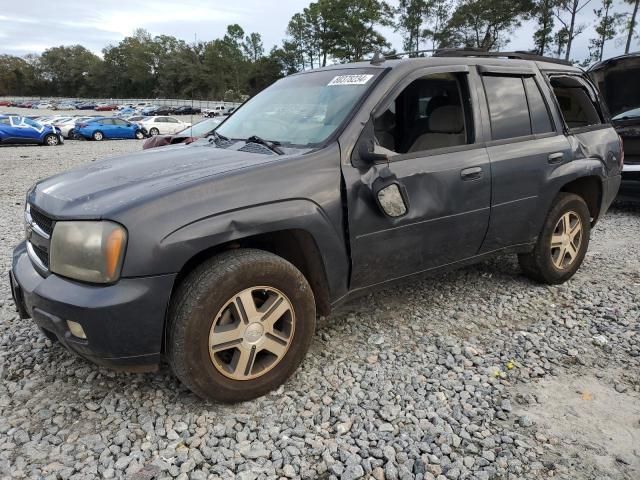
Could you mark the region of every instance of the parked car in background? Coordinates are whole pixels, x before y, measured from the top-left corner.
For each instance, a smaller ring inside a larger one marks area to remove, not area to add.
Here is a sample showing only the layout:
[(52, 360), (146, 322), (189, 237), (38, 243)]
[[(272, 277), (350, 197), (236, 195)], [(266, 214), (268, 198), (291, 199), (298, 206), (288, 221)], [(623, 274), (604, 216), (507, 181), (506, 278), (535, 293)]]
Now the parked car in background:
[(155, 110), (154, 111), (154, 115), (169, 115), (173, 114), (176, 109), (175, 107), (169, 106), (160, 106)]
[(137, 112), (135, 108), (129, 107), (124, 107), (126, 108), (119, 109), (116, 113), (115, 115), (119, 117), (125, 117), (134, 115)]
[(203, 113), (203, 115), (207, 117), (211, 117), (223, 115), (228, 109), (229, 108), (223, 105), (219, 105), (209, 109), (205, 109)]
[(23, 102), (21, 102), (15, 105), (16, 107), (21, 108), (31, 108), (33, 104), (33, 102), (27, 101)]
[(64, 122), (54, 125), (59, 128), (64, 138), (71, 139), (77, 138), (75, 132), (76, 124), (98, 119), (102, 117), (86, 116), (82, 117), (74, 117)]
[(193, 142), (199, 138), (203, 138), (212, 134), (215, 129), (223, 120), (218, 117), (216, 118), (207, 118), (173, 135), (163, 135), (161, 134), (152, 136), (143, 142), (143, 149), (149, 149), (162, 146), (184, 143), (187, 144)]
[(129, 116), (123, 117), (123, 119), (129, 122), (134, 122), (140, 124), (140, 122), (146, 118), (145, 116), (137, 114), (133, 115), (131, 115)]
[(151, 137), (159, 134), (174, 134), (190, 126), (190, 123), (180, 121), (176, 118), (167, 116), (156, 116), (150, 117), (144, 119), (139, 122), (146, 130)]
[(113, 111), (117, 109), (117, 105), (113, 104), (109, 104), (103, 103), (102, 104), (98, 104), (94, 109), (96, 111)]
[(95, 109), (97, 105), (95, 103), (91, 102), (84, 102), (86, 103), (81, 103), (76, 106), (76, 109), (81, 110), (93, 110)]
[(588, 71), (606, 102), (612, 118), (612, 124), (622, 139), (624, 148), (624, 165), (622, 174), (624, 179), (640, 180), (640, 81), (640, 53), (633, 53), (619, 56), (604, 60), (592, 66)]
[(75, 133), (79, 138), (90, 139), (100, 141), (107, 139), (143, 139), (145, 136), (145, 131), (140, 125), (115, 117), (111, 118), (101, 118), (77, 123), (75, 129)]
[(7, 106), (12, 106), (12, 102), (7, 100), (0, 100), (0, 106), (4, 106), (9, 107)]
[(64, 140), (59, 130), (50, 125), (43, 125), (25, 117), (13, 115), (0, 115), (0, 144), (38, 144), (50, 146), (55, 146), (63, 143)]
[(145, 116), (150, 116), (155, 115), (155, 113), (160, 107), (155, 105), (151, 105), (145, 107), (140, 110), (140, 113)]
[(197, 107), (187, 106), (189, 105), (184, 105), (178, 107), (174, 109), (173, 114), (176, 115), (186, 115), (199, 114), (202, 112), (201, 108)]

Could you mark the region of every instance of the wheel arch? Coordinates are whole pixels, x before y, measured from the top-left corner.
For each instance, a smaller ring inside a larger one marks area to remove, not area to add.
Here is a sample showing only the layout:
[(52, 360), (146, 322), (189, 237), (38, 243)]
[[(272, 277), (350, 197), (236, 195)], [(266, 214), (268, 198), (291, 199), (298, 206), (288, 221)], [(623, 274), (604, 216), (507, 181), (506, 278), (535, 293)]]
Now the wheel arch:
[(328, 315), (331, 308), (328, 280), (324, 264), (320, 250), (312, 234), (302, 229), (287, 229), (268, 232), (237, 238), (230, 241), (209, 247), (194, 254), (185, 262), (177, 275), (172, 293), (187, 275), (203, 262), (215, 255), (225, 251), (244, 248), (253, 248), (266, 251), (282, 257), (298, 268), (309, 282), (315, 297), (317, 312), (322, 315)]
[(603, 186), (601, 178), (595, 175), (590, 175), (577, 178), (566, 183), (560, 188), (560, 192), (572, 193), (581, 197), (587, 205), (592, 219), (592, 227), (596, 223), (599, 217), (601, 208), (603, 193)]

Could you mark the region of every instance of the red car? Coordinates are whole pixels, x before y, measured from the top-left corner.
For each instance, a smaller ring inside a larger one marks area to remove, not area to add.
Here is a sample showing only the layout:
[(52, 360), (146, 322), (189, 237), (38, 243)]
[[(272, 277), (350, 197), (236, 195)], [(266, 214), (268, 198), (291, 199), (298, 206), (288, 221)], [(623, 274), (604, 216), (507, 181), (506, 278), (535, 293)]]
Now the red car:
[(117, 105), (97, 105), (94, 110), (97, 111), (112, 111), (117, 109)]
[(12, 106), (12, 102), (5, 100), (0, 100), (0, 106)]

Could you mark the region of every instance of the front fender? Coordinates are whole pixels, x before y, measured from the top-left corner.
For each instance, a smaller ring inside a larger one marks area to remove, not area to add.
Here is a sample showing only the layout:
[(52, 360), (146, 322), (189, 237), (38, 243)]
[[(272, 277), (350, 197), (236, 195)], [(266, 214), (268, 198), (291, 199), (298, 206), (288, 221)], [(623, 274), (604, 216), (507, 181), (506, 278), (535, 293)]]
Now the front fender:
[(318, 205), (309, 200), (295, 199), (252, 206), (238, 210), (229, 211), (199, 220), (186, 225), (168, 234), (160, 243), (154, 253), (154, 260), (162, 265), (162, 270), (175, 273), (180, 271), (191, 258), (203, 251), (222, 244), (261, 234), (287, 230), (304, 230), (312, 236), (320, 252), (330, 291), (333, 296), (340, 295), (346, 292), (349, 269), (348, 257), (343, 237)]

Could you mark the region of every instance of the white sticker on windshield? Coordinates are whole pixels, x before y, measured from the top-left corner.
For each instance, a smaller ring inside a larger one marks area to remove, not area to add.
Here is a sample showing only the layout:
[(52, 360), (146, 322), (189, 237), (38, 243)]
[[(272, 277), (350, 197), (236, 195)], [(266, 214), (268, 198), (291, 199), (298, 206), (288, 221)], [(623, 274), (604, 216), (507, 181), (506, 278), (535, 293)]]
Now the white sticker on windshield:
[(345, 85), (363, 85), (367, 83), (374, 75), (368, 74), (363, 74), (359, 75), (340, 75), (333, 78), (328, 84), (328, 86)]

